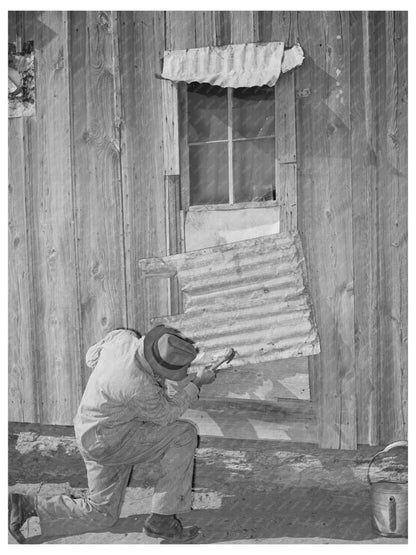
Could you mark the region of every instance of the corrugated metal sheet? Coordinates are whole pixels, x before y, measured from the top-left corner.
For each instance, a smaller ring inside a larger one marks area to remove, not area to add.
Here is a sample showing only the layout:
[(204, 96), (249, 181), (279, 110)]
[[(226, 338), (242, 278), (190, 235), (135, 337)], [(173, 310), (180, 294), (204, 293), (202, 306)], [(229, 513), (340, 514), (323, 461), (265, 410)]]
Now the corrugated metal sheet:
[(155, 319), (154, 323), (165, 323), (177, 328), (196, 341), (201, 350), (196, 363), (204, 365), (216, 360), (230, 347), (234, 347), (238, 353), (232, 365), (243, 365), (269, 361), (285, 358), (317, 354), (320, 350), (319, 341), (308, 294), (305, 286), (306, 274), (301, 244), (297, 233), (286, 232), (219, 246), (158, 259), (145, 259), (140, 261), (140, 268), (143, 276), (167, 276), (177, 273), (184, 299), (184, 314)]
[(267, 85), (274, 86), (281, 72), (285, 72), (302, 64), (304, 56), (300, 45), (296, 45), (285, 51), (283, 42), (271, 42), (267, 43), (254, 43), (230, 45), (219, 47), (207, 47), (165, 51), (162, 77), (174, 81), (209, 83), (213, 85), (224, 87), (247, 87)]

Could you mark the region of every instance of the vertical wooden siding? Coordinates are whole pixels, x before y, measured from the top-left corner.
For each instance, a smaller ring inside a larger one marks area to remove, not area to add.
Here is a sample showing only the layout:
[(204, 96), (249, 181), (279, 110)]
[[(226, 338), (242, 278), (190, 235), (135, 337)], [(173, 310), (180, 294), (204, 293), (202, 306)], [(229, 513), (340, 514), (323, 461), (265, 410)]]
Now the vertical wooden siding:
[(298, 225), (302, 238), (321, 338), (322, 354), (311, 359), (312, 393), (318, 403), (321, 446), (353, 448), (357, 443), (379, 443), (407, 435), (407, 278), (406, 191), (407, 13), (291, 12), (200, 12), (91, 12), (71, 13), (69, 20), (63, 11), (10, 16), (10, 32), (35, 41), (37, 63), (37, 116), (21, 122), (9, 121), (10, 227), (11, 324), (10, 357), (11, 419), (70, 424), (85, 380), (81, 362), (88, 344), (110, 328), (127, 324), (146, 332), (151, 317), (169, 313), (168, 284), (160, 281), (141, 283), (137, 271), (139, 258), (166, 255), (166, 212), (163, 170), (162, 83), (156, 77), (164, 49), (226, 44), (239, 42), (281, 40), (288, 46), (299, 40), (306, 53), (304, 64), (294, 72), (296, 98)]
[(30, 321), (34, 374), (36, 378), (37, 420), (46, 423), (66, 424), (72, 420), (82, 393), (82, 382), (79, 367), (80, 357), (78, 295), (76, 270), (77, 266), (75, 244), (71, 155), (68, 47), (68, 21), (65, 12), (24, 12), (25, 40), (33, 39), (38, 53), (36, 61), (36, 118), (30, 118), (24, 122), (25, 127), (26, 193), (28, 200), (30, 219), (28, 223), (33, 272)]
[(334, 448), (354, 448), (356, 444), (355, 385), (352, 238), (350, 127), (349, 113), (350, 95), (349, 70), (349, 14), (345, 12), (303, 12), (298, 15), (298, 29), (300, 42), (306, 53), (304, 65), (296, 77), (298, 93), (297, 112), (299, 185), (298, 190), (298, 220), (307, 259), (311, 289), (321, 341), (321, 354), (310, 359), (310, 366), (315, 384), (313, 389), (318, 403), (320, 444)]
[(352, 47), (351, 72), (352, 104), (352, 158), (355, 330), (358, 442), (376, 444), (407, 436), (407, 430), (407, 112), (407, 17), (405, 13), (357, 13), (351, 14), (351, 35)]
[(9, 122), (9, 238), (8, 245), (9, 257), (14, 261), (8, 266), (9, 300), (8, 306), (9, 354), (9, 419), (32, 422), (37, 420), (37, 408), (33, 353), (31, 341), (31, 305), (32, 293), (31, 289), (32, 277), (27, 232), (29, 227), (27, 209), (25, 200), (26, 191), (24, 141), (24, 126), (21, 118), (11, 118)]
[(377, 416), (379, 403), (377, 393), (381, 351), (380, 346), (380, 325), (378, 296), (379, 282), (378, 277), (379, 265), (378, 261), (379, 233), (376, 163), (376, 124), (372, 99), (374, 87), (370, 67), (370, 47), (373, 36), (370, 32), (368, 15), (360, 12), (350, 14), (351, 56), (351, 105), (352, 179), (353, 241), (355, 340), (356, 384), (358, 442), (374, 444), (378, 439)]
[(112, 18), (109, 12), (72, 12), (71, 17), (71, 63), (72, 86), (73, 170), (75, 189), (77, 263), (80, 297), (79, 304), (80, 314), (81, 350), (84, 354), (89, 346), (100, 339), (110, 330), (127, 325), (125, 271), (123, 244), (123, 201), (121, 191), (119, 134), (115, 111), (115, 86)]
[(377, 420), (380, 431), (378, 439), (390, 441), (403, 436), (407, 428), (407, 148), (407, 15), (403, 12), (375, 12), (369, 14), (370, 25), (374, 30), (376, 44), (370, 60), (373, 67), (374, 81), (373, 95), (375, 116), (377, 123), (376, 151), (377, 155), (378, 218), (379, 230), (378, 257), (380, 344), (380, 375)]
[(164, 12), (121, 12), (118, 17), (119, 47), (119, 60), (121, 83), (120, 99), (121, 107), (121, 160), (125, 226), (125, 248), (127, 264), (127, 305), (129, 326), (135, 328), (144, 334), (151, 326), (150, 321), (152, 317), (169, 313), (168, 280), (146, 280), (139, 277), (138, 260), (142, 258), (166, 255), (166, 216), (163, 162), (162, 121), (162, 84), (160, 79), (156, 79), (155, 74), (160, 72), (160, 62), (165, 47), (164, 30)]

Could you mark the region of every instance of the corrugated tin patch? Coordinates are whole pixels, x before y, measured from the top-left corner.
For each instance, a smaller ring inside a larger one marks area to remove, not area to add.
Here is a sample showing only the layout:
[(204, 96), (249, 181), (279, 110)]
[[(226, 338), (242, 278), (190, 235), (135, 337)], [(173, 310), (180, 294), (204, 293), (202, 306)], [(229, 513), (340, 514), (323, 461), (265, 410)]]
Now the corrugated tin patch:
[(194, 364), (201, 365), (209, 364), (219, 358), (229, 346), (237, 350), (237, 355), (233, 361), (234, 366), (270, 361), (285, 358), (317, 354), (320, 350), (317, 332), (305, 283), (306, 273), (301, 244), (297, 233), (285, 232), (277, 234), (156, 259), (145, 259), (140, 261), (140, 268), (143, 276), (171, 276), (177, 274), (183, 295), (184, 313), (176, 316), (167, 316), (155, 319), (153, 323), (164, 323), (178, 329), (196, 341), (201, 350)]
[(257, 43), (237, 44), (218, 47), (214, 46), (181, 50), (175, 50), (165, 51), (162, 77), (176, 82), (183, 81), (188, 83), (195, 82), (204, 83), (224, 87), (249, 87), (266, 85), (275, 86), (281, 72), (286, 72), (302, 64), (304, 58), (303, 51), (299, 44), (285, 51), (283, 42), (270, 42), (268, 43)]

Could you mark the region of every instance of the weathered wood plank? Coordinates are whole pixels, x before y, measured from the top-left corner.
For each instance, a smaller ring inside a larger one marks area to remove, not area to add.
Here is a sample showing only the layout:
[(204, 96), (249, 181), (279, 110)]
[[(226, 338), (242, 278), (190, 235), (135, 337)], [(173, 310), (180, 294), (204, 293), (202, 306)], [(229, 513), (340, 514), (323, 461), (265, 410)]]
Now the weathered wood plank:
[(163, 135), (164, 167), (164, 175), (179, 175), (180, 170), (179, 157), (179, 134), (178, 111), (178, 84), (172, 82), (168, 80), (162, 80), (162, 109), (163, 127), (162, 131)]
[(181, 182), (180, 186), (181, 204), (181, 209), (186, 213), (190, 205), (190, 189), (189, 166), (188, 128), (188, 108), (187, 83), (179, 83), (178, 90), (178, 97), (179, 141), (180, 169), (180, 178)]
[(257, 15), (258, 23), (258, 36), (260, 42), (272, 42), (272, 20), (274, 12), (270, 11), (259, 11)]
[[(165, 175), (165, 189), (167, 216), (167, 226), (168, 234), (167, 249), (170, 254), (176, 254), (182, 252), (182, 230), (180, 216), (180, 175)], [(182, 294), (179, 285), (177, 276), (170, 278), (170, 314), (174, 315), (182, 312)]]
[(8, 143), (9, 153), (8, 162), (9, 184), (9, 232), (8, 251), (9, 255), (8, 276), (9, 287), (8, 292), (8, 348), (9, 420), (36, 422), (38, 418), (33, 351), (31, 339), (33, 325), (31, 303), (32, 294), (31, 287), (32, 277), (30, 257), (30, 246), (27, 235), (30, 226), (27, 213), (26, 203), (26, 186), (24, 142), (24, 129), (23, 118), (10, 118), (9, 123)]
[(296, 128), (295, 105), (295, 95), (294, 72), (292, 71), (280, 76), (275, 88), (276, 110), (275, 108), (276, 126), (276, 148), (277, 160), (280, 164), (296, 162)]
[(214, 11), (215, 17), (215, 28), (216, 40), (215, 45), (218, 46), (226, 45), (231, 43), (231, 11)]
[(272, 234), (279, 232), (279, 223), (280, 209), (278, 205), (251, 207), (248, 202), (246, 206), (234, 205), (227, 205), (230, 209), (222, 208), (218, 210), (212, 209), (207, 206), (199, 206), (197, 210), (190, 210), (187, 214), (185, 225), (186, 245), (188, 251), (195, 250)]
[(258, 39), (258, 27), (256, 24), (257, 19), (256, 12), (248, 11), (232, 11), (230, 14), (231, 38), (231, 43), (236, 44), (254, 42)]
[(297, 15), (297, 12), (285, 11), (273, 11), (271, 12), (270, 24), (271, 28), (270, 33), (270, 40), (284, 42), (286, 47), (290, 47), (298, 42)]
[[(396, 370), (396, 383), (400, 389), (400, 408), (395, 429), (389, 437), (408, 437), (408, 317), (408, 305), (409, 301), (408, 290), (408, 219), (403, 216), (408, 213), (408, 12), (395, 12), (394, 17), (395, 33), (395, 46), (397, 50), (397, 101), (396, 106), (398, 134), (400, 139), (400, 148), (397, 154), (397, 166), (400, 176), (397, 186), (397, 218), (393, 225), (399, 227), (399, 235), (401, 243), (399, 257), (399, 271), (396, 270), (396, 278), (400, 280), (399, 294), (395, 296), (395, 307), (400, 316), (400, 328), (394, 337), (399, 339), (398, 348), (399, 352), (398, 357), (400, 369)], [(396, 236), (394, 247), (398, 244)]]
[(164, 34), (164, 12), (121, 12), (119, 18), (119, 41), (121, 84), (121, 98), (123, 110), (123, 119), (121, 129), (121, 150), (124, 208), (124, 231), (126, 255), (129, 259), (127, 280), (128, 286), (127, 295), (128, 317), (129, 326), (135, 328), (144, 333), (151, 327), (151, 318), (169, 311), (168, 280), (141, 280), (138, 271), (138, 259), (151, 256), (162, 256), (166, 254), (166, 220), (163, 157), (162, 126), (162, 83), (160, 79), (155, 78), (155, 73), (160, 73), (160, 62), (165, 47)]
[(380, 152), (378, 172), (378, 183), (382, 200), (380, 207), (381, 323), (381, 334), (382, 410), (380, 414), (380, 421), (383, 441), (392, 441), (398, 438), (406, 437), (407, 431), (407, 216), (407, 31), (407, 16), (405, 12), (386, 12), (377, 19), (377, 27), (385, 38), (384, 44), (379, 44), (377, 67), (383, 70), (375, 76), (379, 95), (375, 98), (378, 102), (377, 112), (380, 129), (379, 146)]
[[(74, 172), (76, 192), (77, 226), (77, 243), (79, 266), (82, 340), (82, 352), (112, 329), (127, 325), (125, 284), (124, 253), (122, 236), (123, 224), (123, 209), (121, 193), (119, 152), (120, 148), (115, 109), (115, 77), (113, 71), (113, 40), (111, 15), (106, 12), (73, 12), (71, 50), (74, 150)], [(84, 366), (84, 371), (88, 374), (89, 370)]]
[(319, 439), (321, 447), (356, 448), (356, 436), (354, 342), (352, 276), (351, 184), (350, 169), (349, 104), (349, 49), (348, 30), (349, 20), (347, 12), (300, 12), (298, 16), (300, 42), (309, 54), (297, 76), (297, 89), (310, 92), (299, 95), (297, 106), (298, 121), (297, 129), (300, 175), (298, 191), (298, 220), (308, 265), (310, 283), (321, 341), (321, 353), (311, 362), (315, 377), (314, 394), (318, 396), (319, 411), (318, 415)]
[(216, 46), (216, 17), (215, 19), (216, 12), (212, 11), (197, 11), (195, 14), (195, 23), (196, 27), (195, 34), (195, 47)]
[(280, 231), (293, 231), (297, 229), (297, 168), (296, 164), (278, 164), (277, 168), (278, 174), (278, 184), (279, 182), (278, 196), (280, 208), (279, 223), (280, 221)]
[[(187, 105), (187, 88), (185, 84), (175, 85), (171, 83), (163, 87), (164, 98), (169, 98), (169, 102), (164, 101), (164, 119), (167, 123), (164, 132), (164, 140), (170, 143), (169, 149), (174, 151), (171, 157), (175, 162), (170, 164), (165, 162), (165, 173), (170, 174), (179, 174), (169, 178), (166, 183), (167, 187), (167, 202), (166, 209), (168, 214), (170, 242), (169, 250), (170, 254), (180, 253), (185, 244), (183, 224), (181, 217), (181, 209), (185, 211), (189, 208), (189, 153), (187, 141), (188, 130)], [(215, 44), (215, 25), (214, 12), (166, 12), (166, 49), (174, 49), (193, 48), (197, 46), (206, 46)], [(183, 299), (177, 276), (170, 277), (170, 313), (174, 315), (183, 312)], [(172, 130), (173, 140), (169, 136), (170, 128)]]
[(277, 419), (284, 419), (294, 421), (308, 421), (312, 422), (316, 419), (314, 402), (291, 398), (276, 398), (274, 402), (268, 402), (256, 400), (239, 399), (239, 398), (218, 399), (206, 398), (202, 396), (193, 406), (207, 411), (212, 410), (220, 411), (221, 410), (237, 412), (242, 409), (249, 411), (254, 415), (261, 413), (268, 419), (271, 417)]
[(370, 27), (368, 14), (364, 12), (355, 12), (350, 15), (351, 73), (351, 87), (352, 197), (354, 281), (355, 353), (356, 375), (357, 427), (357, 443), (374, 445), (379, 442), (377, 398), (377, 376), (380, 367), (379, 330), (378, 273), (379, 260), (378, 237), (379, 232), (377, 190), (376, 159), (376, 122), (374, 117), (372, 80), (369, 55), (373, 36)]
[(277, 406), (264, 411), (264, 405), (257, 410), (245, 401), (215, 401), (201, 400), (185, 412), (181, 419), (193, 422), (196, 426), (200, 435), (206, 437), (222, 437), (232, 439), (266, 440), (316, 443), (317, 439), (316, 426), (316, 421), (310, 407), (311, 403), (307, 401), (299, 401), (295, 403), (308, 405), (308, 414), (304, 409), (288, 408), (287, 401), (283, 401), (282, 410)]
[(30, 170), (34, 212), (31, 232), (33, 236), (34, 280), (34, 291), (36, 322), (36, 349), (41, 393), (40, 422), (66, 425), (72, 421), (82, 393), (82, 383), (79, 367), (80, 356), (77, 279), (71, 165), (70, 123), (69, 112), (68, 24), (66, 12), (30, 12), (34, 25), (34, 39), (37, 66), (36, 83), (36, 120), (31, 128), (31, 151), (27, 153)]
[(294, 72), (290, 72), (281, 76), (275, 87), (275, 98), (276, 160), (277, 188), (276, 195), (280, 205), (280, 231), (297, 229), (297, 181), (296, 148), (295, 85)]
[(307, 357), (298, 357), (248, 366), (223, 368), (219, 373), (215, 381), (201, 390), (200, 399), (238, 399), (255, 400), (260, 402), (277, 403), (280, 398), (310, 400), (309, 386), (308, 365)]
[(165, 44), (167, 50), (194, 48), (196, 45), (196, 12), (192, 11), (166, 11), (166, 33)]

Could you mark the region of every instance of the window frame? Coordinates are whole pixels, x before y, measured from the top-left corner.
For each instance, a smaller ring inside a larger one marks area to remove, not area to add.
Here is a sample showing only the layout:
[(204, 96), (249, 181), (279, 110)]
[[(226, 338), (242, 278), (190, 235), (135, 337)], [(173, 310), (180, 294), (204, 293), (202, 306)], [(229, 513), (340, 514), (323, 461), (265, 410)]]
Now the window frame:
[[(185, 82), (176, 83), (166, 79), (161, 79), (161, 114), (162, 118), (161, 141), (165, 179), (176, 175), (178, 189), (175, 193), (179, 198), (177, 205), (177, 213), (174, 218), (171, 210), (166, 209), (166, 220), (167, 232), (173, 226), (180, 230), (181, 235), (179, 239), (182, 245), (184, 241), (184, 222), (186, 211), (198, 209), (202, 206), (206, 209), (224, 209), (252, 207), (260, 205), (251, 203), (216, 205), (201, 205), (190, 208), (189, 201), (189, 149), (184, 147), (184, 143), (187, 139), (188, 122), (187, 117), (187, 86)], [(263, 206), (280, 206), (280, 231), (297, 230), (297, 170), (296, 147), (296, 117), (295, 72), (291, 71), (281, 75), (275, 86), (275, 127), (280, 130), (275, 139), (276, 152), (277, 184), (276, 201), (263, 201)], [(169, 196), (166, 191), (166, 205), (168, 208), (172, 195), (172, 190)], [(169, 240), (167, 240), (167, 250), (170, 251)]]
[[(197, 210), (199, 206), (208, 209), (224, 209), (228, 207), (244, 208), (266, 206), (274, 206), (278, 205), (279, 176), (278, 167), (278, 151), (277, 147), (278, 143), (277, 104), (278, 97), (277, 84), (272, 87), (274, 92), (274, 135), (248, 138), (233, 138), (232, 88), (227, 86), (227, 139), (196, 142), (188, 143), (188, 99), (187, 95), (188, 83), (180, 83), (178, 89), (179, 103), (179, 150), (181, 174), (185, 194), (188, 196), (182, 199), (188, 210)], [(264, 201), (254, 201), (234, 202), (235, 185), (234, 172), (233, 144), (236, 142), (246, 142), (260, 140), (270, 139), (274, 138), (274, 187), (275, 199)], [(189, 175), (189, 147), (199, 145), (212, 144), (216, 143), (227, 144), (228, 176), (228, 188), (229, 202), (218, 204), (214, 203), (195, 205), (190, 205), (190, 187), (191, 187)]]

